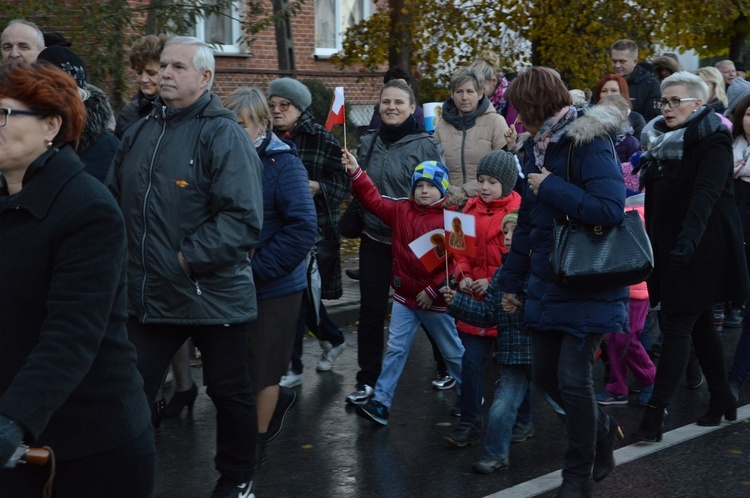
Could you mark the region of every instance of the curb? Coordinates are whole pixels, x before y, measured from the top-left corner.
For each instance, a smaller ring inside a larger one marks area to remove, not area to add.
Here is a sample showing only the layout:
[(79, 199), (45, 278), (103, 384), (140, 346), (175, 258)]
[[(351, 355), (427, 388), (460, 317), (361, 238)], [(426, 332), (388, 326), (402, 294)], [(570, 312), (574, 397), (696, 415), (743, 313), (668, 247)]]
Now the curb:
[(329, 317), (338, 327), (346, 327), (352, 325), (358, 321), (359, 317), (360, 302), (336, 306), (326, 306)]

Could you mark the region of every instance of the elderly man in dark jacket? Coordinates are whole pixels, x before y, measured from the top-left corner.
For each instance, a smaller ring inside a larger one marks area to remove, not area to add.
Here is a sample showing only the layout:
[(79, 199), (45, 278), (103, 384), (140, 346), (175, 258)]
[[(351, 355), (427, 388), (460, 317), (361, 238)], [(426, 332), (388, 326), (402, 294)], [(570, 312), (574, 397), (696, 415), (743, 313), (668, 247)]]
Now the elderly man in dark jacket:
[(262, 166), (251, 142), (234, 117), (209, 90), (214, 72), (214, 58), (210, 47), (194, 37), (176, 37), (167, 42), (161, 55), (160, 94), (153, 113), (130, 128), (124, 136), (107, 180), (128, 221), (129, 334), (138, 351), (138, 366), (144, 378), (146, 395), (153, 401), (169, 361), (189, 336), (201, 350), (207, 392), (217, 408), (217, 447), (215, 465), (221, 475), (211, 498), (250, 497), (255, 457), (258, 418), (246, 362), (247, 325), (257, 314), (253, 274), (248, 254), (259, 239), (263, 213)]

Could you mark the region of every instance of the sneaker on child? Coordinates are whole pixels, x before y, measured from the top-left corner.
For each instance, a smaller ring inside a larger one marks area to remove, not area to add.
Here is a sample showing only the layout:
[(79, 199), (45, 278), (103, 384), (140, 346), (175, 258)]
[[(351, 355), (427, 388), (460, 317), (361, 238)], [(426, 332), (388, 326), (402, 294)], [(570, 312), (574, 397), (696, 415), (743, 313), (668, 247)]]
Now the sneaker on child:
[(612, 393), (608, 391), (605, 391), (596, 395), (596, 402), (600, 405), (604, 406), (617, 405), (627, 405), (628, 401), (628, 395), (617, 395)]
[(650, 386), (642, 386), (638, 398), (638, 405), (642, 407), (648, 406), (650, 400), (653, 392), (654, 386), (652, 385)]
[(511, 439), (512, 443), (520, 443), (525, 441), (535, 436), (535, 430), (533, 422), (528, 423), (518, 423), (514, 424), (512, 431), (512, 437)]
[(371, 386), (367, 385), (357, 385), (355, 391), (348, 395), (346, 399), (346, 403), (357, 405), (361, 405), (366, 403), (372, 398), (374, 394), (374, 390)]
[(356, 413), (361, 417), (376, 423), (385, 427), (388, 423), (389, 413), (389, 408), (377, 401), (371, 399), (366, 404), (357, 406)]
[(472, 468), (473, 472), (480, 474), (487, 474), (492, 473), (499, 470), (505, 470), (509, 468), (509, 459), (493, 459), (485, 456), (473, 464)]
[(451, 375), (447, 374), (438, 373), (436, 377), (432, 381), (432, 385), (434, 389), (441, 390), (449, 390), (456, 386), (456, 381)]
[(481, 429), (479, 425), (465, 422), (461, 422), (457, 427), (452, 430), (449, 434), (443, 437), (444, 441), (449, 444), (458, 447), (463, 448), (480, 441), (481, 439)]
[(346, 347), (346, 342), (343, 342), (337, 346), (328, 348), (323, 350), (321, 357), (317, 366), (317, 371), (324, 372), (331, 371), (338, 357), (342, 354)]

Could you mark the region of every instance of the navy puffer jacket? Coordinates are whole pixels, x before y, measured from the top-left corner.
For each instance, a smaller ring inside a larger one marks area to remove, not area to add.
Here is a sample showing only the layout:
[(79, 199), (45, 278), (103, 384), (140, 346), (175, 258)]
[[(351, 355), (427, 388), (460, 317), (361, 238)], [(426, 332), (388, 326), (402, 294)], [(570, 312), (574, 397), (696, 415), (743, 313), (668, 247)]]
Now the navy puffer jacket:
[[(625, 188), (619, 163), (613, 152), (610, 137), (617, 133), (620, 117), (607, 106), (598, 106), (573, 122), (560, 142), (550, 144), (545, 155), (544, 166), (551, 174), (541, 183), (537, 196), (527, 187), (524, 192), (517, 227), (514, 232), (513, 243), (507, 260), (501, 269), (500, 288), (505, 292), (523, 293), (525, 276), (529, 277), (524, 319), (531, 330), (563, 332), (583, 338), (590, 333), (606, 333), (628, 331), (628, 287), (604, 290), (582, 291), (560, 288), (553, 281), (550, 271), (549, 255), (552, 238), (553, 220), (568, 215), (589, 224), (613, 226), (621, 222), (624, 215)], [(529, 139), (524, 145), (526, 156), (524, 175), (541, 172), (534, 162), (533, 139)], [(566, 181), (568, 151), (573, 144), (573, 174), (577, 184)]]
[(317, 228), (317, 216), (315, 206), (309, 188), (307, 171), (301, 161), (296, 155), (294, 145), (279, 138), (271, 132), (258, 150), (263, 167), (263, 193), (264, 215), (262, 232), (252, 259), (252, 265), (258, 300), (281, 297), (305, 289), (307, 285), (305, 258), (314, 244)]

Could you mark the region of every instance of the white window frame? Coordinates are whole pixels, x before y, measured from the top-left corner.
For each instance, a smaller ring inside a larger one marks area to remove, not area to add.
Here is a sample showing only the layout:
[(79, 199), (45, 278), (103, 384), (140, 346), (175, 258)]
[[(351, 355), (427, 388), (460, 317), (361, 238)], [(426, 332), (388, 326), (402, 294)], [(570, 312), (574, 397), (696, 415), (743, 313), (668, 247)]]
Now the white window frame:
[[(342, 26), (343, 22), (342, 15), (341, 0), (335, 0), (335, 11), (334, 16), (336, 21), (335, 48), (323, 48), (317, 46), (317, 34), (315, 40), (314, 57), (321, 59), (326, 59), (338, 53), (342, 50), (343, 46), (344, 33), (350, 26)], [(363, 3), (364, 8), (363, 19), (368, 19), (374, 12), (374, 2), (366, 0)], [(314, 22), (317, 28), (317, 18)], [(313, 0), (313, 4), (315, 7), (315, 3)]]
[(243, 53), (245, 48), (244, 37), (240, 39), (243, 33), (239, 19), (241, 14), (244, 2), (240, 0), (236, 0), (232, 2), (231, 36), (232, 44), (223, 44), (213, 43), (209, 40), (205, 40), (205, 28), (206, 22), (205, 18), (198, 18), (195, 27), (196, 37), (211, 45), (216, 54), (238, 54)]

